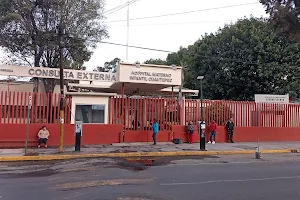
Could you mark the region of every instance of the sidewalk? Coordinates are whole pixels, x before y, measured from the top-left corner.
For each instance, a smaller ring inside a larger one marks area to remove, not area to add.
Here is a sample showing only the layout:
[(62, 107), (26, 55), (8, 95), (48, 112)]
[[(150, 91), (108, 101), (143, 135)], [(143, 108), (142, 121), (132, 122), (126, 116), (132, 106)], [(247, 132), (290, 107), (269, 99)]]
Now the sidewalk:
[[(199, 151), (199, 143), (191, 144), (178, 144), (178, 145), (171, 143), (159, 143), (155, 146), (150, 143), (118, 143), (110, 145), (91, 145), (87, 147), (82, 147), (80, 152), (74, 152), (74, 147), (66, 147), (64, 153), (60, 154), (58, 152), (58, 148), (54, 148), (28, 149), (29, 156), (24, 156), (24, 149), (0, 149), (0, 161), (14, 161), (37, 160), (57, 160), (77, 158), (102, 157), (135, 157), (168, 156), (208, 155), (225, 154), (254, 154), (257, 148), (257, 143), (233, 143), (235, 144), (228, 143), (210, 144), (206, 144), (207, 151)], [(300, 152), (300, 142), (270, 142), (266, 143), (260, 143), (259, 148), (262, 153), (288, 153), (292, 150)]]

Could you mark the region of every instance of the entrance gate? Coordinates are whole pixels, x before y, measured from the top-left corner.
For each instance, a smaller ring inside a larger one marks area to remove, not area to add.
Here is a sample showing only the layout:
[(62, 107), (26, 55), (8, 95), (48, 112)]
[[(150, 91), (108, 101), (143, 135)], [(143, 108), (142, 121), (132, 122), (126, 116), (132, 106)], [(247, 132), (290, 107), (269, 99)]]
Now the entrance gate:
[(177, 98), (156, 98), (134, 97), (128, 97), (124, 98), (120, 97), (111, 97), (109, 104), (109, 124), (123, 124), (123, 136), (124, 142), (152, 142), (152, 128), (153, 120), (156, 119), (159, 124), (159, 133), (157, 137), (158, 141), (163, 142), (167, 142), (172, 141), (173, 137), (172, 130), (172, 125), (180, 125), (180, 115), (181, 111), (179, 103)]

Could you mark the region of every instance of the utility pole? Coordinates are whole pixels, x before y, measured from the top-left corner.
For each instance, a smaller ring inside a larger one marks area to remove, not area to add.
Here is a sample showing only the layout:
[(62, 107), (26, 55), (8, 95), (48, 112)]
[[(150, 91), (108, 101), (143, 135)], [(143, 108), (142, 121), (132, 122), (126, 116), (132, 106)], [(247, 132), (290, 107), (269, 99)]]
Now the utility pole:
[(129, 0), (127, 0), (127, 35), (126, 50), (126, 62), (128, 62), (128, 53), (129, 39), (129, 3), (130, 5)]
[(61, 20), (59, 27), (58, 33), (59, 41), (59, 45), (60, 63), (60, 140), (59, 151), (61, 154), (64, 150), (64, 103), (65, 99), (64, 88), (64, 41), (63, 41), (65, 34), (64, 27), (62, 22)]

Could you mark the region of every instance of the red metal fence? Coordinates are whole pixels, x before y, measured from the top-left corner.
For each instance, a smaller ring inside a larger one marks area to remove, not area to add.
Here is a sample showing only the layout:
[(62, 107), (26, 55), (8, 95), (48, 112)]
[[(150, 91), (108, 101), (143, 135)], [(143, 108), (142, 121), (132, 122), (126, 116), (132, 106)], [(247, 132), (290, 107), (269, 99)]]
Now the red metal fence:
[[(156, 98), (127, 98), (115, 97), (110, 99), (109, 123), (114, 124), (123, 124), (126, 130), (149, 130), (153, 119), (156, 118), (162, 128), (169, 130), (172, 125), (185, 125), (190, 121), (194, 124), (201, 120), (201, 100), (185, 100), (180, 103), (176, 98), (172, 99)], [(300, 127), (300, 104), (280, 104), (260, 103), (240, 101), (220, 101), (204, 100), (202, 104), (204, 116), (203, 115), (204, 120), (208, 123), (214, 119), (219, 125), (224, 125), (229, 118), (233, 118), (236, 126), (241, 127)]]
[[(170, 130), (172, 125), (186, 125), (188, 121), (195, 123), (201, 120), (201, 104), (200, 100), (186, 100), (179, 102), (177, 98), (159, 98), (137, 97), (127, 97), (123, 99), (120, 97), (112, 97), (109, 101), (109, 124), (122, 124), (125, 130), (150, 130), (154, 117), (158, 120), (161, 130)], [(203, 118), (208, 123), (214, 119), (220, 125), (224, 125), (229, 118), (233, 117), (236, 126), (241, 127), (300, 127), (300, 104), (277, 104), (234, 101), (220, 101), (204, 100), (202, 105), (204, 114)], [(52, 93), (11, 92), (3, 91), (0, 94), (0, 123), (5, 124), (24, 124), (27, 122), (28, 102), (29, 96), (32, 96), (32, 108), (30, 111), (30, 122), (40, 124), (59, 124), (59, 114), (60, 94)], [(72, 115), (71, 112), (71, 97), (67, 96), (65, 106), (65, 123), (70, 124)]]
[(110, 98), (109, 123), (114, 124), (123, 124), (126, 130), (150, 130), (154, 119), (156, 119), (160, 126), (160, 130), (170, 130), (172, 125), (180, 125), (180, 117), (181, 115), (180, 106), (178, 103), (177, 99), (149, 98), (132, 97), (130, 98), (112, 97), (114, 98)]
[[(14, 92), (0, 91), (0, 123), (11, 124), (22, 124), (27, 123), (27, 118), (29, 98), (31, 95), (32, 99), (32, 107), (29, 114), (30, 118), (30, 123), (51, 124), (59, 124), (59, 112), (60, 98), (60, 94), (50, 93), (42, 93), (20, 92)], [(66, 97), (66, 101), (64, 110), (65, 112), (65, 123), (69, 124), (71, 120), (71, 97)]]
[[(206, 122), (210, 122), (214, 119), (220, 125), (224, 125), (229, 118), (233, 118), (236, 126), (241, 127), (254, 127), (252, 126), (261, 127), (300, 127), (300, 104), (280, 104), (260, 103), (241, 101), (217, 101), (207, 100), (203, 102), (203, 106), (204, 118)], [(201, 119), (201, 104), (200, 100), (185, 100), (185, 122), (191, 121), (195, 123)]]

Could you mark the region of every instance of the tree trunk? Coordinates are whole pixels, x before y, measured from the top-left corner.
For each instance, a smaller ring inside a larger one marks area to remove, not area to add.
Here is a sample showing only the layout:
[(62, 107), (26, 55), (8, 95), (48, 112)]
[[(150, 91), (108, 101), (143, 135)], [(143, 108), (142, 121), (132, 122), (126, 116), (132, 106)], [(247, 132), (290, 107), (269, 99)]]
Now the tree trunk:
[[(49, 110), (47, 118), (48, 118), (49, 123), (54, 123), (54, 109), (56, 109), (56, 107), (53, 107), (52, 102), (53, 97), (52, 99), (52, 97), (55, 85), (56, 85), (56, 80), (54, 79), (42, 79), (44, 85), (45, 91), (47, 95), (47, 97), (49, 93), (49, 98), (47, 104), (47, 109)], [(50, 111), (52, 110), (52, 112), (50, 115)], [(53, 117), (50, 117), (51, 116)]]

